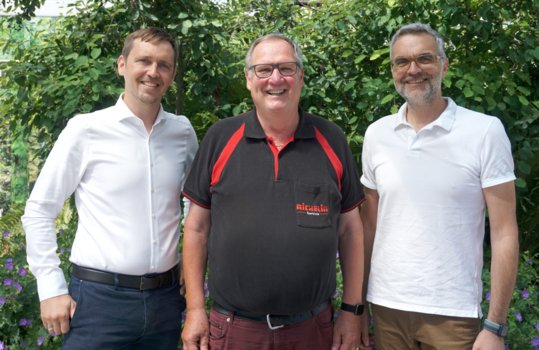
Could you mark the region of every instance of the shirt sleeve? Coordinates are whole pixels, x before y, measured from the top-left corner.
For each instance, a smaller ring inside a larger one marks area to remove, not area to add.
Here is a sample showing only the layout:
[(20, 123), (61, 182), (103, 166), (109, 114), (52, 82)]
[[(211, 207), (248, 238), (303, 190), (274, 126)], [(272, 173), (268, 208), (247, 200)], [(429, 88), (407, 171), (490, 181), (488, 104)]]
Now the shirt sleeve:
[(26, 235), (28, 264), (31, 271), (37, 279), (38, 292), (40, 301), (60, 295), (68, 293), (65, 277), (60, 267), (60, 260), (57, 254), (57, 248), (55, 220), (64, 205), (65, 200), (75, 191), (81, 179), (84, 169), (84, 129), (80, 122), (72, 119), (60, 135), (47, 159), (35, 184), (31, 194), (26, 204), (25, 213), (21, 219)]
[(361, 183), (366, 187), (372, 189), (377, 189), (376, 181), (372, 165), (371, 158), (371, 154), (369, 140), (369, 127), (365, 134), (363, 143), (362, 152), (362, 170)]
[(183, 194), (185, 196), (192, 202), (206, 209), (210, 209), (211, 205), (211, 190), (210, 186), (211, 180), (211, 170), (215, 161), (215, 157), (219, 154), (221, 148), (218, 144), (219, 137), (221, 132), (217, 131), (216, 126), (220, 126), (218, 122), (208, 129), (202, 141), (192, 164), (184, 187)]
[(481, 186), (484, 188), (515, 180), (514, 169), (514, 163), (511, 151), (511, 145), (501, 121), (497, 118), (493, 117), (493, 119), (486, 131), (484, 138), (483, 146), (481, 150)]
[[(189, 139), (187, 143), (186, 167), (187, 171), (182, 181), (181, 187), (183, 191), (183, 189), (187, 176), (189, 172), (198, 149), (198, 142), (196, 134), (192, 126), (190, 129), (191, 131)], [(190, 201), (187, 197), (183, 196), (182, 199), (183, 205), (183, 209), (182, 224), (184, 224), (189, 211)]]
[(342, 185), (342, 193), (341, 212), (344, 213), (356, 208), (364, 199), (364, 194), (361, 186), (359, 174), (356, 162), (352, 154), (350, 147), (346, 141), (346, 136), (342, 133), (344, 146), (343, 148), (344, 156), (344, 173)]

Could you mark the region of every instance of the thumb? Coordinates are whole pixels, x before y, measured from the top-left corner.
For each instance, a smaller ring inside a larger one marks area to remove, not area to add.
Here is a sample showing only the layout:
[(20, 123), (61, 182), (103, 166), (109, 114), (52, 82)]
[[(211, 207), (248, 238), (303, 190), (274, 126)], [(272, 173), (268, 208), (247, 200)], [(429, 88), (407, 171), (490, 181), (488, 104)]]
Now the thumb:
[(333, 343), (331, 349), (332, 350), (339, 350), (341, 342), (340, 339), (340, 337), (336, 335), (334, 335), (333, 339)]
[(209, 335), (205, 334), (201, 337), (200, 342), (200, 350), (209, 350), (208, 341), (208, 336)]
[(77, 303), (76, 302), (72, 300), (70, 304), (70, 318), (73, 318), (77, 305)]

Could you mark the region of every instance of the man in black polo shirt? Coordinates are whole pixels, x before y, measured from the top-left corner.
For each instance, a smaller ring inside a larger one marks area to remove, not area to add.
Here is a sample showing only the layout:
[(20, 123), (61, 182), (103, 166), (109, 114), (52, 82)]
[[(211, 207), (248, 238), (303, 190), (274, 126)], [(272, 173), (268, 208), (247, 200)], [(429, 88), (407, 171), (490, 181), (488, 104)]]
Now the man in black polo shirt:
[[(255, 110), (220, 121), (209, 129), (201, 145), (184, 188), (184, 193), (192, 202), (186, 223), (183, 249), (185, 278), (187, 293), (187, 318), (182, 336), (185, 349), (279, 349), (354, 349), (361, 344), (359, 315), (362, 311), (363, 231), (357, 206), (364, 200), (357, 170), (344, 134), (336, 125), (298, 109), (304, 74), (300, 49), (293, 41), (279, 34), (271, 34), (254, 41), (246, 56), (246, 81), (255, 105)], [(336, 287), (336, 253), (338, 249), (344, 278), (342, 311), (333, 323), (330, 301)], [(209, 321), (204, 306), (203, 284), (207, 261), (209, 266), (209, 289), (214, 301)]]

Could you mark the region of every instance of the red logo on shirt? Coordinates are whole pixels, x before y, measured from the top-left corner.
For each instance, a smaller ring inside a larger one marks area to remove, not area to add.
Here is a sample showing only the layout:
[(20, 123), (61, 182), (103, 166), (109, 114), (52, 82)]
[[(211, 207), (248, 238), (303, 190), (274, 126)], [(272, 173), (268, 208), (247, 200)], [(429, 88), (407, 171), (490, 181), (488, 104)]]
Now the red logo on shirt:
[(311, 215), (318, 216), (323, 215), (327, 215), (329, 212), (329, 207), (326, 205), (321, 204), (319, 205), (311, 205), (304, 203), (297, 203), (296, 206), (296, 211), (301, 214)]

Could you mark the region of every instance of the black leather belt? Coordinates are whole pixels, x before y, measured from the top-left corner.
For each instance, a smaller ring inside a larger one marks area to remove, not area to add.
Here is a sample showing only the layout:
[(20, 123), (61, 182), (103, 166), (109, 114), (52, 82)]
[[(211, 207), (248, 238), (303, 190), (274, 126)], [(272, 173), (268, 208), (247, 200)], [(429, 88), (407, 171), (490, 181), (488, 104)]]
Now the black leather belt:
[(291, 324), (299, 323), (312, 318), (317, 315), (326, 310), (330, 305), (329, 301), (325, 301), (309, 311), (290, 315), (273, 315), (269, 314), (265, 315), (259, 315), (241, 312), (235, 312), (227, 310), (215, 302), (212, 307), (215, 311), (228, 316), (255, 321), (266, 322), (269, 328), (272, 330), (278, 329)]
[(144, 275), (140, 276), (119, 274), (83, 267), (73, 264), (72, 267), (72, 274), (79, 279), (89, 281), (95, 282), (126, 288), (130, 288), (140, 290), (145, 290), (168, 287), (171, 286), (178, 281), (178, 264), (168, 271), (161, 273)]

